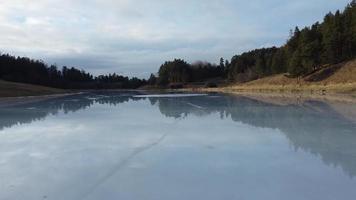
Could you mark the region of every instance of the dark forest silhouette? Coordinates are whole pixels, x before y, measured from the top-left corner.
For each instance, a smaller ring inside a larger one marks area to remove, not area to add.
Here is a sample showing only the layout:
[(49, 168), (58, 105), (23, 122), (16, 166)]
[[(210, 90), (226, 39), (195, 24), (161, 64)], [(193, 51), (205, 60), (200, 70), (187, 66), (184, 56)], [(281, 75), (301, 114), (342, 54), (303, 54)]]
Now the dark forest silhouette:
[(146, 84), (146, 81), (135, 77), (131, 78), (115, 74), (95, 76), (85, 71), (73, 67), (69, 68), (65, 66), (60, 70), (54, 65), (49, 66), (42, 61), (34, 60), (24, 57), (16, 57), (6, 54), (2, 54), (0, 57), (0, 79), (9, 81), (26, 83), (46, 86), (65, 89), (135, 89)]

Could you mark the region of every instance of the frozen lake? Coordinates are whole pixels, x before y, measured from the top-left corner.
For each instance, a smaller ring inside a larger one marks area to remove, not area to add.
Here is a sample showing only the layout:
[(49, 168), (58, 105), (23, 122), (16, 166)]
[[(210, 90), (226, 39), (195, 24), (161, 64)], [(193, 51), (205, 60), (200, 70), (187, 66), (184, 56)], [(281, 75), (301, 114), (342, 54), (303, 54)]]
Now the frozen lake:
[(229, 199), (244, 200), (333, 200), (337, 199), (354, 200), (356, 196), (356, 104), (335, 104), (318, 101), (307, 101), (296, 104), (281, 103), (258, 100), (251, 98), (218, 94), (184, 94), (144, 95), (132, 93), (109, 93), (85, 94), (0, 109), (0, 200), (39, 200), (43, 199), (64, 200), (221, 200)]

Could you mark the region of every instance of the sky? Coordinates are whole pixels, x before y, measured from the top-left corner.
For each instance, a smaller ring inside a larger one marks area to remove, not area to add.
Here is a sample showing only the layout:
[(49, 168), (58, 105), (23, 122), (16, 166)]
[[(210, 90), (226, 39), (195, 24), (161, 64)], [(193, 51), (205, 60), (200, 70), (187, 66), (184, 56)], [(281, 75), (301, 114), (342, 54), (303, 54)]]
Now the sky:
[(88, 71), (96, 75), (115, 72), (120, 74), (145, 78), (151, 73), (155, 73), (163, 62), (177, 58), (184, 59), (190, 63), (198, 60), (218, 63), (221, 56), (230, 60), (233, 55), (257, 48), (283, 45), (288, 38), (290, 30), (296, 26), (305, 27), (322, 20), (325, 14), (344, 8), (352, 0), (299, 0), (295, 1), (283, 0), (34, 0), (0, 0), (0, 52), (20, 56), (25, 56), (42, 60), (49, 64), (72, 66)]

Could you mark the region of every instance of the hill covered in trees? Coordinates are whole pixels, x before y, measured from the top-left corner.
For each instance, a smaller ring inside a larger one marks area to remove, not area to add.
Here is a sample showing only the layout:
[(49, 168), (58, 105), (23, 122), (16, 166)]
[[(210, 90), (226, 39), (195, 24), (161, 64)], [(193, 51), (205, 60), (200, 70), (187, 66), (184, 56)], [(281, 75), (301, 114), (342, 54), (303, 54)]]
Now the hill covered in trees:
[(132, 78), (115, 74), (95, 76), (85, 71), (73, 67), (69, 68), (65, 66), (59, 69), (54, 65), (49, 66), (42, 61), (30, 59), (25, 57), (16, 57), (6, 54), (2, 54), (0, 57), (0, 79), (8, 81), (25, 83), (45, 86), (64, 89), (134, 89), (146, 84), (146, 81), (134, 77)]
[(153, 83), (156, 79), (156, 84), (163, 85), (180, 82), (185, 83), (206, 80), (213, 77), (222, 77), (232, 82), (245, 82), (268, 76), (275, 74), (288, 73), (290, 77), (302, 77), (328, 66), (350, 60), (356, 57), (356, 0), (347, 5), (344, 11), (337, 11), (334, 13), (328, 13), (324, 18), (322, 23), (318, 22), (308, 27), (301, 29), (297, 27), (291, 33), (291, 35), (286, 44), (280, 47), (275, 47), (258, 49), (247, 52), (240, 55), (233, 56), (231, 60), (225, 62), (222, 58), (219, 65), (205, 63), (201, 65), (189, 64), (182, 60), (177, 60), (166, 62), (160, 67), (157, 78), (152, 75), (149, 83)]

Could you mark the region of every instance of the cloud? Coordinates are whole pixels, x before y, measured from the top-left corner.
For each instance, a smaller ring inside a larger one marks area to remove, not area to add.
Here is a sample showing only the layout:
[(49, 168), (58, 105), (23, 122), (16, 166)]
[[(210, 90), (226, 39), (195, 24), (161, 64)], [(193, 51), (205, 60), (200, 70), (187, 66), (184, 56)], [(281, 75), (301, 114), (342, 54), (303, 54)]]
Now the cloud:
[(330, 10), (340, 9), (344, 7), (349, 0), (330, 1), (320, 0), (309, 1), (305, 0), (293, 1), (272, 0), (268, 1), (256, 0), (162, 0), (70, 0), (2, 0), (0, 8), (0, 47), (2, 52), (7, 52), (22, 56), (29, 56), (60, 65), (77, 66), (88, 70), (94, 73), (119, 72), (130, 75), (148, 76), (149, 72), (155, 72), (161, 63), (168, 59), (179, 57), (186, 59), (191, 62), (198, 59), (216, 62), (222, 56), (228, 58), (238, 53), (269, 44), (280, 45), (288, 38), (288, 30), (295, 25), (304, 26), (322, 19), (323, 15)]

